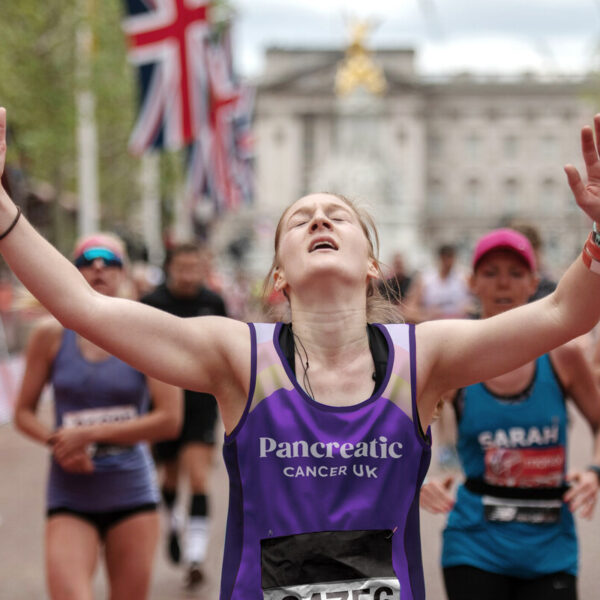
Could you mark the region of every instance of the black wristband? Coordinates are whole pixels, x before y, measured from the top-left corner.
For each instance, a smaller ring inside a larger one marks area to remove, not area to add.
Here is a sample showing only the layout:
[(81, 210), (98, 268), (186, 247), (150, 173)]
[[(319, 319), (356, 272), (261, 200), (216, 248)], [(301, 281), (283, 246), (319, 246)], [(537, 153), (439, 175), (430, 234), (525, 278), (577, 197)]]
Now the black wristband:
[(21, 215), (21, 208), (17, 206), (17, 213), (15, 217), (11, 223), (5, 231), (1, 234), (0, 235), (0, 240), (1, 240), (7, 236), (12, 230), (16, 225)]
[(600, 466), (598, 465), (593, 465), (586, 466), (586, 470), (595, 473), (598, 479), (598, 483), (600, 484)]

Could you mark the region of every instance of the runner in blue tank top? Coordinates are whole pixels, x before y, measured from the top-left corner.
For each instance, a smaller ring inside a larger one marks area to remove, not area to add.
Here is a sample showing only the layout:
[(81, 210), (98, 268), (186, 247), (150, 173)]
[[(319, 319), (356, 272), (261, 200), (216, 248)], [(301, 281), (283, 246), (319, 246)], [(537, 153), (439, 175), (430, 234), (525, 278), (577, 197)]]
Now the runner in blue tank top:
[[(377, 327), (368, 324), (387, 320), (374, 310), (381, 273), (376, 256), (376, 236), (367, 217), (343, 196), (329, 193), (310, 194), (294, 202), (282, 215), (275, 234), (275, 254), (269, 280), (286, 297), (290, 310), (288, 326), (255, 326), (216, 316), (183, 319), (138, 303), (94, 293), (75, 269), (20, 216), (8, 195), (0, 187), (0, 251), (15, 274), (59, 321), (143, 372), (181, 387), (215, 395), (227, 435), (224, 449), (230, 476), (230, 507), (220, 600), (335, 600), (422, 600), (425, 596), (418, 528), (418, 491), (430, 456), (427, 432), (440, 397), (446, 392), (509, 372), (592, 328), (600, 317), (600, 242), (590, 236), (583, 253), (569, 268), (553, 295), (489, 319), (432, 321), (412, 326)], [(582, 130), (582, 148), (590, 182), (585, 187), (573, 166), (566, 169), (577, 202), (592, 219), (600, 220), (600, 162), (591, 127)], [(6, 113), (0, 108), (0, 168), (4, 165)], [(596, 131), (600, 132), (600, 115), (595, 118)]]
[[(148, 448), (140, 440), (155, 440), (177, 435), (181, 419), (181, 391), (167, 384), (151, 379), (52, 319), (41, 322), (33, 332), (27, 347), (25, 372), (15, 411), (15, 424), (26, 435), (48, 446), (52, 453), (47, 488), (46, 559), (49, 597), (55, 600), (70, 598), (91, 598), (94, 574), (100, 548), (105, 556), (111, 600), (126, 600), (147, 598), (158, 533), (158, 494), (153, 464)], [(82, 238), (75, 248), (74, 263), (93, 290), (109, 296), (116, 295), (124, 277), (124, 246), (118, 238), (104, 233)], [(36, 413), (40, 397), (46, 383), (52, 384), (54, 408), (54, 432)], [(154, 410), (147, 414), (150, 389), (153, 396)]]
[[(571, 342), (500, 376), (466, 387), (451, 395), (458, 424), (457, 448), (466, 479), (459, 487), (455, 502), (450, 493), (451, 479), (427, 482), (421, 490), (421, 505), (433, 512), (450, 512), (443, 538), (442, 564), (448, 600), (573, 600), (577, 597), (576, 584), (578, 558), (576, 534), (572, 511), (579, 510), (584, 517), (591, 517), (598, 492), (598, 468), (567, 473), (567, 424), (566, 397), (571, 398), (596, 433), (593, 465), (600, 465), (600, 395), (590, 367), (580, 346)], [(526, 236), (509, 229), (498, 229), (479, 239), (474, 252), (471, 288), (480, 302), (482, 318), (488, 318), (525, 304), (537, 285), (535, 254)]]

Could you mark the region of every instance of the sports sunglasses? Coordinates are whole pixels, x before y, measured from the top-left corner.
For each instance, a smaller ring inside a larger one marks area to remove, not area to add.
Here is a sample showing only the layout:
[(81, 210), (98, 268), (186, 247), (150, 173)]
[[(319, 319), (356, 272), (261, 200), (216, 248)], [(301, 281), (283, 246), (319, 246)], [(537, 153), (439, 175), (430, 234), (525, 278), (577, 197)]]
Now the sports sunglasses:
[(86, 250), (75, 259), (74, 263), (77, 268), (88, 267), (92, 265), (96, 259), (101, 259), (105, 267), (115, 267), (122, 268), (123, 264), (122, 258), (120, 257), (111, 250), (103, 247), (94, 247)]

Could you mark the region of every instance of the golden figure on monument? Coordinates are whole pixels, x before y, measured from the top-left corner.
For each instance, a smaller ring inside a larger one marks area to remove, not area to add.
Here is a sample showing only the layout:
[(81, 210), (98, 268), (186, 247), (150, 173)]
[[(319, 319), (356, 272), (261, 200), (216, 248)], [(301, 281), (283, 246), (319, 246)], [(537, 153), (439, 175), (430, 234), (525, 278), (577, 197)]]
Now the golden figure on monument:
[(374, 26), (372, 22), (363, 20), (353, 20), (350, 25), (350, 43), (346, 51), (346, 55), (339, 67), (336, 76), (336, 93), (340, 96), (348, 95), (358, 87), (362, 87), (372, 94), (381, 95), (386, 91), (387, 86), (383, 70), (373, 62), (370, 51), (366, 48), (365, 41)]

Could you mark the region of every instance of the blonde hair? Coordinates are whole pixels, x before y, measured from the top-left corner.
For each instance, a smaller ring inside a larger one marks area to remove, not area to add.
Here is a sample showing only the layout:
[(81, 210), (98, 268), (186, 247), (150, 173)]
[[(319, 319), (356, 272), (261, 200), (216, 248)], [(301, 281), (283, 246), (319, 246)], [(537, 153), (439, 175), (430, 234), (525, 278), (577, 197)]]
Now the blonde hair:
[[(395, 323), (404, 321), (401, 314), (396, 306), (380, 292), (380, 283), (390, 292), (389, 287), (383, 274), (378, 256), (379, 250), (379, 238), (374, 220), (367, 211), (342, 194), (329, 192), (320, 192), (336, 198), (348, 206), (356, 216), (367, 241), (369, 249), (369, 257), (373, 262), (379, 275), (379, 279), (370, 279), (366, 288), (367, 301), (366, 310), (367, 322)], [(267, 314), (275, 320), (281, 320), (285, 322), (291, 322), (291, 312), (288, 298), (283, 306), (268, 306), (268, 298), (274, 290), (273, 274), (279, 265), (278, 252), (284, 218), (293, 204), (291, 204), (283, 212), (278, 222), (274, 238), (274, 254), (272, 264), (263, 282), (263, 305)], [(388, 292), (388, 297), (392, 296)]]

